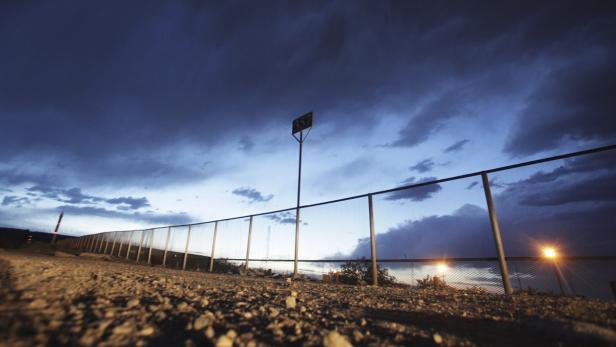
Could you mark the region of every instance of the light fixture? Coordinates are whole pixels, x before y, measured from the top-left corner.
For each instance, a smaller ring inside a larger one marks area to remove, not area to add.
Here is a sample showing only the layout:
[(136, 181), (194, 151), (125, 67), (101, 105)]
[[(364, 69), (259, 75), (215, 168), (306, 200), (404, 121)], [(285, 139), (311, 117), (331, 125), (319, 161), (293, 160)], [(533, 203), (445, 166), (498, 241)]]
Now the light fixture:
[(554, 259), (558, 257), (558, 254), (555, 248), (551, 247), (546, 247), (544, 248), (543, 249), (543, 256), (549, 259)]

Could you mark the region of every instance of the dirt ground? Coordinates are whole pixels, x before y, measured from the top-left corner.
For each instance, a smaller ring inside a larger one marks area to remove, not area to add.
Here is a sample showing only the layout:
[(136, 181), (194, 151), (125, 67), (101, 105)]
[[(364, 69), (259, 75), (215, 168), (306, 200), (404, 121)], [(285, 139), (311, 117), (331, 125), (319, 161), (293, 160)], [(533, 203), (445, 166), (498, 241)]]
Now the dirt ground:
[(414, 288), (355, 286), (179, 271), (99, 258), (92, 255), (50, 255), (0, 251), (0, 346), (56, 346), (60, 345), (105, 346), (212, 346), (308, 345), (343, 346), (355, 345), (378, 346), (398, 345), (405, 346), (616, 346), (616, 303), (590, 299), (539, 295), (517, 294), (510, 297), (473, 291), (423, 290)]

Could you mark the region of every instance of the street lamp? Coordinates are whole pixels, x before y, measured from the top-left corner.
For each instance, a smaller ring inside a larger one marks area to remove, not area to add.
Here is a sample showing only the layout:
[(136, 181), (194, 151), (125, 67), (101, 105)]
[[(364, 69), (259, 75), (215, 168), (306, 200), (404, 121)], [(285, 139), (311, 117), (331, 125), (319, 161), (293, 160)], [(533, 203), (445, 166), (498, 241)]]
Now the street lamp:
[(558, 263), (559, 253), (555, 248), (550, 246), (545, 246), (547, 247), (543, 247), (542, 252), (544, 257), (552, 262), (553, 266), (558, 282), (559, 287), (562, 295), (565, 295), (563, 284), (565, 281), (562, 273), (559, 267)]
[[(297, 199), (295, 225), (295, 244), (294, 265), (293, 276), (294, 278), (298, 276), (298, 268), (299, 246), (300, 212), (301, 175), (302, 167), (302, 153), (303, 143), (308, 135), (312, 126), (313, 116), (313, 112), (308, 112), (302, 116), (293, 120), (292, 127), (292, 136), (299, 142), (299, 163), (298, 174)], [(304, 134), (304, 130), (308, 129), (308, 133)], [(295, 135), (299, 132), (299, 137)]]

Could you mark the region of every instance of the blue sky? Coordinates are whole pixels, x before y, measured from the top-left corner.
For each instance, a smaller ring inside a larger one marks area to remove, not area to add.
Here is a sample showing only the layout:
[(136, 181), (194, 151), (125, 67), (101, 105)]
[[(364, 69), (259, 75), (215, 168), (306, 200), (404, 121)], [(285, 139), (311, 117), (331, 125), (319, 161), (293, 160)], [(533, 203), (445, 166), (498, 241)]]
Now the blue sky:
[[(61, 231), (76, 234), (202, 221), (292, 207), (296, 200), (297, 144), (290, 134), (292, 119), (308, 111), (314, 111), (314, 127), (304, 147), (302, 203), (306, 204), (388, 188), (433, 177), (439, 178), (615, 142), (616, 33), (614, 5), (606, 2), (534, 2), (530, 4), (373, 2), (216, 2), (133, 3), (57, 1), (0, 4), (0, 45), (5, 53), (0, 58), (0, 225), (51, 231), (60, 211), (66, 211)], [(571, 216), (568, 226), (587, 225), (590, 218), (597, 222), (589, 232), (612, 241), (614, 197), (582, 184), (592, 177), (607, 185), (614, 174), (613, 156), (601, 156), (607, 165), (583, 166), (592, 160), (566, 161), (497, 176), (493, 190), (508, 234), (527, 245), (528, 225), (543, 225), (548, 236), (556, 230), (547, 216)], [(415, 198), (411, 195), (376, 199), (377, 230), (392, 246), (422, 230), (464, 223), (488, 228), (481, 186), (470, 180), (448, 184)], [(304, 213), (305, 257), (326, 257), (336, 253), (362, 255), (367, 203), (362, 201)], [(388, 256), (421, 256), (491, 252), (490, 234), (475, 248), (462, 246), (472, 232), (458, 232), (462, 239), (445, 248), (432, 245), (452, 235), (426, 236), (421, 250), (405, 246), (404, 250), (382, 249)], [(288, 253), (287, 236), (271, 252)], [(532, 249), (512, 242), (512, 252), (529, 253)], [(537, 186), (538, 171), (555, 174)], [(288, 225), (269, 219), (270, 227), (286, 230)], [(534, 192), (545, 190), (544, 199), (532, 198)]]

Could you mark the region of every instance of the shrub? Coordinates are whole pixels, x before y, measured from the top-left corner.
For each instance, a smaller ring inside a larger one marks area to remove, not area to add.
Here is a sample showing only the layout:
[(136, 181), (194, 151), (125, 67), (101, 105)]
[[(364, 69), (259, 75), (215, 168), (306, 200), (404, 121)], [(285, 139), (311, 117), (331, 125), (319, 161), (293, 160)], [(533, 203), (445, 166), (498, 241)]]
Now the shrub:
[[(353, 284), (355, 285), (360, 284), (368, 284), (372, 283), (372, 268), (371, 263), (362, 258), (362, 261), (354, 262), (350, 261), (342, 265), (339, 278), (342, 283)], [(388, 273), (388, 269), (381, 268), (377, 263), (377, 275), (379, 285), (392, 285), (396, 283), (396, 278)]]
[(442, 289), (451, 288), (446, 284), (445, 280), (437, 276), (432, 276), (428, 275), (423, 279), (421, 279), (417, 280), (417, 286), (418, 288), (427, 289)]

